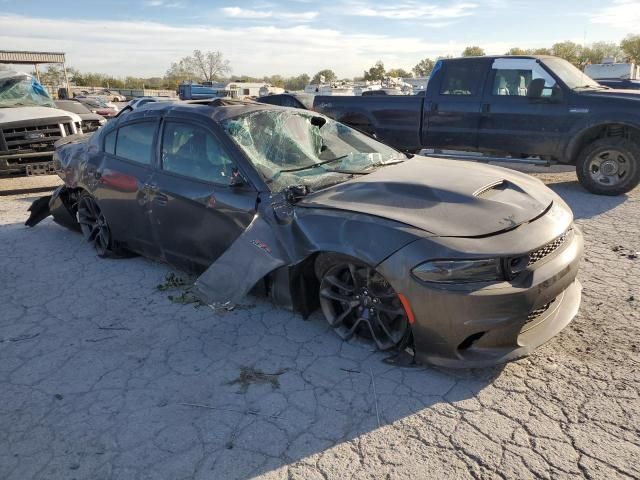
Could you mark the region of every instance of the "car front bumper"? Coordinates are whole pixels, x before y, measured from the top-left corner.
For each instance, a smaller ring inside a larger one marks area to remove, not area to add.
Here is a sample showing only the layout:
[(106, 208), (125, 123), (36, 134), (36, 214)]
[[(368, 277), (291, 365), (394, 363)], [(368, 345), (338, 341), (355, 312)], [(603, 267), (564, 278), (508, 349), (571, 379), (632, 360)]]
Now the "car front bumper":
[[(419, 240), (401, 250), (379, 265), (378, 269), (398, 292), (407, 298), (415, 318), (412, 328), (414, 339), (415, 356), (418, 361), (449, 367), (483, 367), (512, 360), (527, 355), (561, 331), (577, 314), (581, 297), (581, 285), (576, 278), (583, 249), (583, 238), (579, 229), (564, 222), (556, 223), (547, 219), (522, 226), (510, 232), (482, 239), (436, 239), (436, 242), (451, 241), (454, 247), (444, 247), (444, 243), (435, 244), (431, 239)], [(424, 252), (436, 251), (434, 258), (467, 258), (474, 252), (475, 257), (508, 256), (529, 252), (555, 238), (568, 228), (570, 232), (563, 244), (550, 254), (529, 267), (512, 281), (495, 284), (437, 285), (422, 282), (411, 275), (410, 269), (424, 261)]]
[(47, 173), (53, 173), (52, 169), (49, 164), (52, 162), (54, 152), (52, 151), (33, 152), (17, 154), (4, 154), (0, 153), (0, 173), (18, 173), (25, 172), (29, 166), (41, 168), (46, 167)]

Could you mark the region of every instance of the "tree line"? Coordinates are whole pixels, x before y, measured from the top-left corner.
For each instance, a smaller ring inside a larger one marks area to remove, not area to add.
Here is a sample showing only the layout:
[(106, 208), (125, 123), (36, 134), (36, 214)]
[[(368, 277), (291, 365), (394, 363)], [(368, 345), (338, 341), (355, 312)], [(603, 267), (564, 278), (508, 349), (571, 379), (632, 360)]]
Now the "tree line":
[[(514, 47), (505, 52), (506, 55), (551, 55), (565, 59), (577, 67), (581, 69), (586, 65), (600, 63), (607, 57), (612, 57), (633, 63), (640, 64), (640, 35), (629, 34), (620, 43), (608, 42), (596, 42), (588, 45), (584, 45), (570, 41), (558, 42), (549, 47), (526, 49)], [(434, 60), (429, 58), (422, 59), (412, 70), (413, 74), (418, 77), (429, 75), (438, 59), (443, 57), (439, 57)], [(476, 46), (469, 46), (464, 49), (460, 56), (482, 56), (486, 54), (483, 48)]]
[[(101, 73), (83, 73), (72, 67), (66, 69), (70, 81), (77, 85), (93, 87), (107, 87), (117, 89), (176, 89), (178, 85), (184, 81), (264, 82), (287, 90), (301, 90), (310, 83), (334, 82), (340, 79), (332, 69), (324, 69), (311, 76), (305, 73), (288, 77), (277, 75), (258, 77), (230, 75), (231, 67), (221, 52), (194, 50), (192, 54), (171, 63), (164, 76), (147, 78), (128, 76), (123, 78)], [(505, 55), (553, 55), (565, 59), (581, 69), (588, 63), (601, 63), (604, 58), (613, 57), (640, 64), (640, 35), (627, 35), (620, 43), (608, 42), (597, 42), (587, 45), (583, 45), (570, 41), (558, 42), (547, 48), (525, 49), (513, 46)], [(409, 71), (399, 68), (386, 69), (382, 61), (378, 61), (361, 76), (342, 81), (356, 80), (379, 81), (387, 77), (405, 78), (429, 76), (438, 59), (449, 57), (423, 58)], [(64, 73), (61, 67), (52, 65), (40, 73), (41, 82), (47, 85), (64, 85)], [(461, 52), (461, 56), (484, 56), (486, 51), (479, 46), (468, 46)]]

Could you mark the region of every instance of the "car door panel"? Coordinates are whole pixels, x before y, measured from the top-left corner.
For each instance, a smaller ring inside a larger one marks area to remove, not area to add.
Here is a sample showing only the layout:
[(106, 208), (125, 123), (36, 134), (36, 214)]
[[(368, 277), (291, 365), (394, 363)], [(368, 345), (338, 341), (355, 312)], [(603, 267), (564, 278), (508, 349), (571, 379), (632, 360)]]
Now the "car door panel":
[[(481, 150), (514, 154), (555, 156), (559, 154), (563, 140), (570, 126), (568, 122), (568, 106), (554, 77), (534, 59), (499, 59), (494, 62), (486, 84), (478, 139)], [(545, 83), (540, 96), (531, 97), (529, 91), (535, 79)]]
[(482, 93), (487, 67), (487, 61), (480, 59), (476, 60), (464, 59), (463, 62), (451, 60), (445, 63), (439, 85), (430, 86), (434, 91), (431, 97), (424, 102), (423, 123), (426, 127), (423, 131), (423, 145), (429, 147), (460, 149), (470, 150), (477, 148), (477, 137), (481, 113)]
[(164, 172), (159, 172), (150, 187), (152, 191), (150, 205), (151, 221), (164, 257), (171, 264), (190, 270), (200, 270), (208, 266), (228, 248), (243, 232), (255, 215), (257, 194), (253, 191), (244, 191), (240, 188), (216, 185)]
[(181, 119), (166, 118), (162, 129), (161, 166), (149, 187), (151, 194), (150, 208), (152, 227), (163, 256), (170, 263), (187, 270), (200, 271), (207, 267), (226, 250), (244, 231), (256, 214), (257, 191), (248, 185), (231, 186), (232, 175), (238, 172), (226, 148), (222, 145), (221, 136), (205, 125)]
[[(97, 200), (108, 223), (114, 239), (131, 250), (154, 257), (158, 256), (160, 251), (151, 232), (151, 225), (148, 206), (149, 194), (146, 187), (152, 180), (154, 174), (152, 158), (146, 159), (144, 163), (126, 159), (116, 155), (114, 143), (114, 154), (104, 150), (90, 155), (86, 174), (91, 192)], [(151, 146), (155, 145), (154, 141), (158, 120), (143, 122), (150, 125), (147, 133), (153, 135), (148, 141)], [(119, 128), (124, 128), (129, 125), (125, 124)], [(154, 147), (150, 153), (153, 155)]]

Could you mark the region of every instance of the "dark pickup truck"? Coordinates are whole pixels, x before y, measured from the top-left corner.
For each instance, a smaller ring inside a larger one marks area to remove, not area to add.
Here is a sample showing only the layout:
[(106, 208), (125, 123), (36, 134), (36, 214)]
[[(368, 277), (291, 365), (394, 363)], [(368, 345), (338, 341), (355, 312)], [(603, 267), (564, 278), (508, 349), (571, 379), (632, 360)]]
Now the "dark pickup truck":
[(598, 84), (565, 60), (549, 56), (488, 56), (439, 60), (436, 65), (423, 95), (366, 97), (315, 96), (312, 109), (364, 131), (403, 151), (414, 152), (427, 148), (462, 150), (519, 158), (538, 156), (546, 160), (575, 165), (579, 182), (595, 194), (616, 195), (631, 191), (640, 181), (640, 92), (611, 89)]

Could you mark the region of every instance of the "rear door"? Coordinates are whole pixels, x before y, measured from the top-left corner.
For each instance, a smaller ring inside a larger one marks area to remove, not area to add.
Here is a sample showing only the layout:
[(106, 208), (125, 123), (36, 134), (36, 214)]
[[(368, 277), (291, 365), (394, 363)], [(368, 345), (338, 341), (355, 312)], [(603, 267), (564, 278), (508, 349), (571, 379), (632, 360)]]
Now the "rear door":
[(483, 88), (488, 67), (488, 60), (480, 58), (466, 58), (444, 61), (435, 67), (442, 71), (434, 84), (429, 83), (423, 111), (423, 146), (430, 147), (471, 150), (476, 149), (478, 145), (477, 138), (481, 114)]
[(147, 186), (153, 175), (156, 139), (159, 123), (159, 117), (136, 120), (123, 124), (104, 135), (104, 140), (99, 153), (90, 156), (87, 166), (87, 175), (91, 183), (92, 194), (96, 197), (111, 229), (114, 239), (134, 250), (149, 256), (158, 256), (159, 249), (153, 238), (148, 208), (148, 193)]
[(224, 133), (216, 130), (215, 126), (180, 118), (169, 117), (164, 120), (161, 135), (161, 161), (160, 168), (151, 185), (151, 217), (153, 229), (165, 259), (171, 264), (193, 271), (203, 270), (219, 257), (240, 235), (251, 222), (256, 212), (257, 191), (246, 183), (233, 187), (230, 182), (235, 175), (243, 176), (238, 170), (230, 146), (224, 143)]
[(515, 156), (533, 154), (555, 156), (559, 154), (562, 142), (570, 126), (568, 106), (561, 87), (551, 73), (535, 58), (501, 58), (493, 60), (487, 81), (483, 103), (483, 112), (479, 133), (479, 145), (482, 150), (486, 150), (511, 154)]

